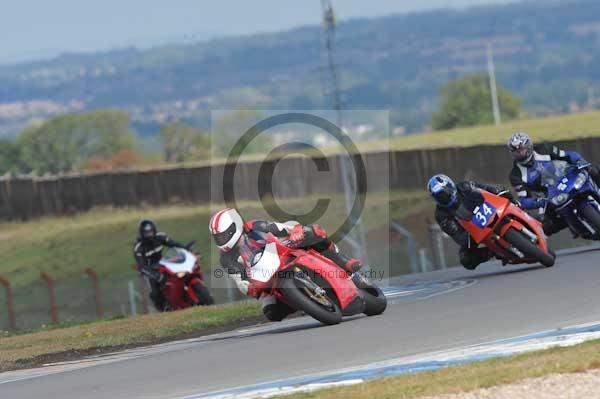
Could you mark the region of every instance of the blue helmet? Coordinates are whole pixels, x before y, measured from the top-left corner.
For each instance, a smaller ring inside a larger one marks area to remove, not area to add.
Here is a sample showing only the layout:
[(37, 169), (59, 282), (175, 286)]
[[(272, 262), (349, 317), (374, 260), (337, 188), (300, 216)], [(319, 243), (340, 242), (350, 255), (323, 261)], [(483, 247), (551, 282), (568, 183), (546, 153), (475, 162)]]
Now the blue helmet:
[(442, 174), (434, 175), (429, 181), (427, 187), (430, 194), (439, 205), (446, 208), (450, 208), (457, 204), (457, 189), (456, 185), (450, 177)]

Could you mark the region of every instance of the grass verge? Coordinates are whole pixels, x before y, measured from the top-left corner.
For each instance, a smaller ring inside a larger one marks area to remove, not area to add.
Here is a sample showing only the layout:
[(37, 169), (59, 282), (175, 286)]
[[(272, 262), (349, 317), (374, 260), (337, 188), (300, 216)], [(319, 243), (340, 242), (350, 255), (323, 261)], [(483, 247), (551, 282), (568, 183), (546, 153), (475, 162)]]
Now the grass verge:
[(357, 399), (367, 398), (390, 399), (410, 399), (436, 395), (466, 392), (498, 385), (514, 383), (529, 378), (541, 377), (549, 374), (582, 372), (587, 370), (600, 368), (600, 340), (586, 342), (576, 346), (565, 348), (556, 348), (524, 354), (506, 358), (495, 359), (428, 372), (370, 381), (366, 383), (349, 387), (337, 388), (307, 393), (285, 396), (286, 399), (332, 399), (336, 398)]
[(259, 303), (237, 303), (228, 305), (194, 308), (182, 311), (90, 323), (77, 326), (47, 330), (42, 329), (36, 332), (0, 337), (0, 371), (35, 366), (43, 363), (76, 359), (86, 354), (104, 353), (112, 350), (163, 342), (169, 340), (205, 335), (234, 329), (241, 325), (255, 324), (262, 319)]
[(175, 312), (153, 314), (136, 317), (102, 321), (63, 328), (43, 329), (30, 333), (4, 336), (0, 336), (0, 371), (36, 366), (42, 363), (78, 359), (87, 354), (105, 353), (113, 350), (199, 336), (232, 330), (242, 325), (255, 324), (262, 320), (259, 303), (237, 303), (226, 305), (193, 308)]
[(552, 141), (565, 140), (586, 137), (600, 136), (600, 111), (589, 112), (540, 118), (521, 119), (505, 123), (500, 126), (480, 126), (408, 135), (393, 139), (389, 141), (376, 141), (360, 143), (358, 146), (361, 151), (373, 151), (390, 149), (399, 151), (421, 149), (452, 147), (467, 147), (488, 144), (505, 144), (512, 133), (516, 131), (527, 131), (535, 141)]

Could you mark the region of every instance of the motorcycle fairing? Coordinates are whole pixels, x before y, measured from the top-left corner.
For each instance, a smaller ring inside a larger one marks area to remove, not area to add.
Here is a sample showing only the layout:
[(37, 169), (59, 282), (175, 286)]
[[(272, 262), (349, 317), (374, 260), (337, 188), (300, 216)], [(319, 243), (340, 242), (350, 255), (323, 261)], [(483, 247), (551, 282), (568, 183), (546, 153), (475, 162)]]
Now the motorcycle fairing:
[(265, 247), (263, 251), (258, 253), (253, 260), (253, 264), (251, 268), (251, 278), (264, 283), (268, 282), (278, 270), (281, 265), (281, 263), (276, 243), (270, 242)]
[(358, 297), (358, 291), (355, 285), (345, 271), (338, 266), (333, 264), (330, 260), (324, 257), (313, 250), (309, 250), (307, 255), (305, 250), (293, 261), (297, 266), (303, 266), (321, 276), (329, 285), (336, 295), (339, 301), (341, 310), (344, 311)]
[(181, 248), (177, 248), (176, 251), (178, 255), (183, 257), (183, 261), (172, 261), (177, 260), (172, 257), (165, 257), (161, 259), (160, 264), (166, 268), (172, 273), (175, 274), (183, 272), (186, 273), (191, 273), (196, 265), (197, 260), (195, 256), (188, 251)]

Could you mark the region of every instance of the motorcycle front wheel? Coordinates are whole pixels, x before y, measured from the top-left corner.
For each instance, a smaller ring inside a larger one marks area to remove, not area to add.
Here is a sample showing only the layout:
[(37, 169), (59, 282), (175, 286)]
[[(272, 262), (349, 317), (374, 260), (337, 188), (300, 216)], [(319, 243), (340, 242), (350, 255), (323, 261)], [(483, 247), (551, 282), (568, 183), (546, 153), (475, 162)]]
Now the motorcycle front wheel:
[(339, 324), (342, 320), (342, 313), (338, 305), (330, 298), (325, 294), (323, 289), (319, 287), (312, 281), (292, 275), (281, 279), (279, 283), (279, 288), (289, 302), (297, 309), (303, 311), (315, 319), (327, 325), (332, 325)]
[(595, 229), (597, 233), (600, 233), (600, 213), (596, 207), (592, 205), (587, 205), (582, 211), (584, 217), (587, 222)]
[(214, 300), (210, 293), (208, 289), (204, 284), (200, 283), (196, 283), (192, 287), (195, 293), (199, 300), (199, 305), (212, 305), (214, 304)]
[(524, 254), (526, 258), (530, 258), (538, 260), (543, 265), (546, 267), (552, 267), (555, 262), (555, 257), (552, 253), (544, 251), (522, 233), (511, 227), (506, 233), (504, 237), (506, 241), (507, 241), (513, 245)]
[(368, 280), (364, 277), (357, 273), (355, 273), (352, 278), (353, 282), (361, 292), (362, 297), (365, 302), (365, 307), (363, 313), (368, 316), (373, 316), (381, 314), (387, 309), (387, 299), (384, 293), (379, 287)]

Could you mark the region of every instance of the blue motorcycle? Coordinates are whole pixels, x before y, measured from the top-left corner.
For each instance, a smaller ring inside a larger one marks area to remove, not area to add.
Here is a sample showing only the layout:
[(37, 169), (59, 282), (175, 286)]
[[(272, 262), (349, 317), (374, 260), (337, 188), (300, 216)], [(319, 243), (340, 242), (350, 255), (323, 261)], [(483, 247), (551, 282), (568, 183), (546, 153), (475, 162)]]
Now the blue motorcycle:
[(542, 185), (547, 189), (548, 207), (552, 208), (558, 217), (562, 218), (575, 235), (587, 239), (600, 240), (600, 191), (586, 169), (590, 164), (575, 166), (562, 161), (545, 162), (541, 173)]

